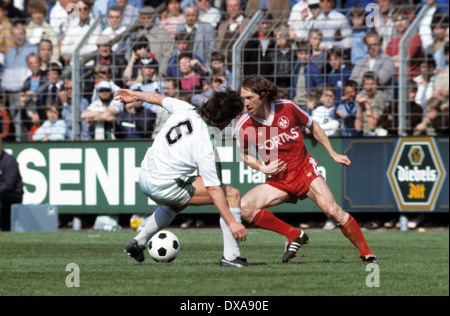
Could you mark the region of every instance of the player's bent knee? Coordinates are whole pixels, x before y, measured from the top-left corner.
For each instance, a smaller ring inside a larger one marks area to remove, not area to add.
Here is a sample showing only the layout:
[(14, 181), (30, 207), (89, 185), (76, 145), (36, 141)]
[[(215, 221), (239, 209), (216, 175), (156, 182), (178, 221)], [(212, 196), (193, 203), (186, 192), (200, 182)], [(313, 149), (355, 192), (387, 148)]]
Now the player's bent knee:
[(226, 196), (228, 204), (229, 202), (230, 207), (240, 207), (241, 197), (240, 191), (238, 189), (228, 186), (226, 191), (227, 195)]
[(245, 221), (246, 222), (250, 223), (253, 217), (253, 212), (247, 210), (245, 211), (241, 209), (241, 219)]
[(254, 211), (255, 211), (253, 207), (247, 203), (245, 202), (247, 201), (243, 200), (241, 202), (241, 217), (244, 221), (249, 222), (250, 222), (253, 217)]
[(342, 210), (340, 206), (335, 203), (331, 203), (322, 208), (323, 211), (328, 218), (337, 223), (339, 223), (341, 220), (343, 216), (344, 211)]

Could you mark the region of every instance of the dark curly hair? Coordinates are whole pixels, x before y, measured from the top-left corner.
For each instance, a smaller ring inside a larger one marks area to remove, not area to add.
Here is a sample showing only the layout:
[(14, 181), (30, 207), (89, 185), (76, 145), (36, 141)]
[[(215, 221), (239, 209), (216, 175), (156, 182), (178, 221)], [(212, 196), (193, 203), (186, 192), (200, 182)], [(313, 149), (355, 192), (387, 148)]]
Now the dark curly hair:
[(224, 92), (215, 92), (212, 97), (205, 102), (201, 107), (197, 109), (198, 114), (203, 117), (206, 123), (221, 130), (230, 124), (231, 121), (239, 115), (243, 113), (244, 107), (244, 103), (239, 93), (233, 90), (228, 90)]
[(269, 102), (272, 102), (277, 99), (278, 89), (276, 85), (270, 81), (263, 77), (258, 75), (254, 75), (247, 78), (242, 81), (240, 86), (239, 91), (243, 88), (252, 92), (260, 96), (261, 99), (265, 99)]

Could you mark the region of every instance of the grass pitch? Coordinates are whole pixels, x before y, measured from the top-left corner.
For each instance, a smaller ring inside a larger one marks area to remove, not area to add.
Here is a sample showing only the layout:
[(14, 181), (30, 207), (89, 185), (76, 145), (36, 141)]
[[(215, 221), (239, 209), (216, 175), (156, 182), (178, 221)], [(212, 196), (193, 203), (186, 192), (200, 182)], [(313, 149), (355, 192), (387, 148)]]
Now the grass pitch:
[[(368, 287), (366, 280), (375, 281), (371, 274), (374, 270), (366, 270), (366, 266), (360, 262), (357, 251), (340, 232), (308, 231), (310, 243), (301, 249), (298, 257), (290, 264), (282, 264), (281, 259), (284, 249), (284, 237), (268, 231), (250, 229), (248, 239), (241, 247), (242, 254), (251, 262), (259, 265), (246, 268), (225, 268), (218, 265), (222, 252), (221, 230), (172, 230), (181, 242), (181, 252), (174, 262), (168, 264), (156, 263), (146, 254), (146, 262), (137, 264), (122, 251), (126, 243), (134, 237), (135, 232), (111, 232), (0, 233), (0, 295), (108, 295), (199, 296), (248, 296), (375, 295), (449, 295), (449, 232), (404, 233), (396, 232), (365, 232), (366, 239), (379, 259), (379, 287)], [(79, 287), (67, 287), (66, 280), (74, 270), (65, 267), (74, 262), (79, 268)]]

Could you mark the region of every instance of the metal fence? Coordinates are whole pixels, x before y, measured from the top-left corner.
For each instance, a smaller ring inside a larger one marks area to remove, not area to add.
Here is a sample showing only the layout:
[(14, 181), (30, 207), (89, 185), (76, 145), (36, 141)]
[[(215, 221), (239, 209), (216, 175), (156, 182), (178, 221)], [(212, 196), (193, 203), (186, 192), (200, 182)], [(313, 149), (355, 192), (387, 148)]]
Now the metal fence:
[[(186, 8), (183, 15), (168, 14), (164, 5), (154, 9), (146, 8), (127, 13), (116, 7), (105, 16), (94, 16), (88, 1), (78, 1), (73, 7), (72, 13), (60, 20), (59, 26), (43, 24), (39, 27), (33, 26), (37, 19), (22, 21), (24, 25), (3, 27), (0, 44), (2, 68), (2, 97), (0, 101), (0, 137), (12, 141), (47, 140), (76, 140), (138, 138), (154, 138), (168, 116), (163, 109), (151, 104), (119, 104), (111, 97), (118, 88), (152, 91), (183, 99), (198, 106), (215, 91), (226, 88), (238, 89), (241, 79), (257, 73), (275, 83), (279, 89), (280, 98), (292, 99), (310, 113), (324, 128), (329, 136), (447, 135), (448, 129), (448, 9), (437, 6), (395, 6), (386, 11), (381, 7), (355, 7), (349, 10), (335, 9), (326, 14), (318, 7), (302, 7), (300, 2), (289, 11), (262, 11), (246, 12), (216, 11), (216, 16), (201, 14), (193, 7)], [(34, 59), (38, 60), (38, 70), (33, 63)], [(23, 36), (27, 41), (19, 45)], [(61, 124), (55, 123), (59, 116)]]

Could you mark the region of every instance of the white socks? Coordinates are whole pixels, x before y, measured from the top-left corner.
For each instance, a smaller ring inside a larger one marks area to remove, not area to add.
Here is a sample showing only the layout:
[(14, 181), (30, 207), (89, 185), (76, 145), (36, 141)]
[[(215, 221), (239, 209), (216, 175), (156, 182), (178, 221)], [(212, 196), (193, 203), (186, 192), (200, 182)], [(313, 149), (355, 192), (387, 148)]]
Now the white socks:
[(152, 236), (162, 229), (170, 225), (174, 218), (176, 217), (177, 213), (172, 207), (168, 206), (159, 206), (146, 222), (146, 223), (143, 229), (134, 239), (138, 241), (138, 245), (141, 247), (145, 247), (146, 243), (150, 240)]
[[(226, 260), (233, 260), (240, 256), (240, 250), (239, 246), (240, 244), (239, 239), (235, 239), (232, 233), (224, 219), (220, 216), (220, 226), (222, 230), (223, 234), (224, 250), (224, 256)], [(238, 222), (241, 223), (241, 208), (230, 208), (231, 213)]]

